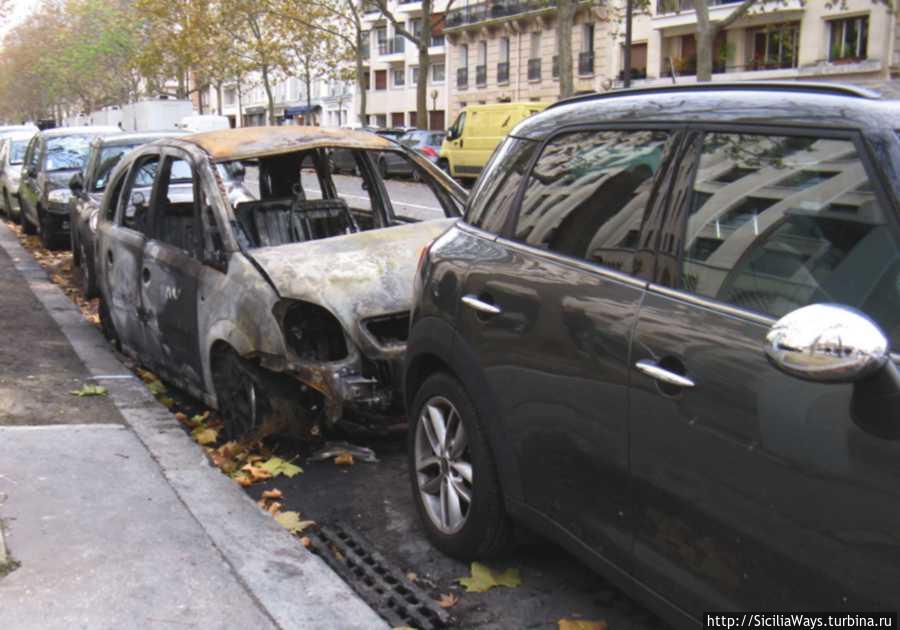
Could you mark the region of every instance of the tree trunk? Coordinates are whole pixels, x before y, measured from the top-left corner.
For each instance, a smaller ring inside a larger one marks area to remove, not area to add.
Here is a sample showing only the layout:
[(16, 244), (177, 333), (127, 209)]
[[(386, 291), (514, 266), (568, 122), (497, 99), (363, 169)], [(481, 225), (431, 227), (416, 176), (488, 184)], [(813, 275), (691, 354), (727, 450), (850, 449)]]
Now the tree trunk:
[[(417, 114), (416, 127), (423, 129), (428, 129), (428, 106), (427, 81), (430, 62), (430, 57), (428, 51), (428, 39), (425, 38), (418, 50), (418, 73), (416, 89), (416, 108)], [(423, 32), (423, 38), (427, 37)]]
[(559, 98), (565, 98), (571, 96), (574, 92), (574, 71), (572, 41), (572, 29), (577, 7), (576, 0), (558, 0), (557, 40), (558, 50), (559, 84)]
[(216, 91), (218, 107), (218, 115), (223, 116), (223, 81), (219, 80), (216, 84)]
[(179, 70), (178, 73), (177, 98), (180, 100), (186, 98), (186, 88), (185, 75), (183, 71)]
[(236, 127), (244, 127), (243, 115), (242, 92), (239, 76), (236, 80), (236, 84), (237, 102), (238, 107), (237, 112)]
[(267, 99), (267, 125), (274, 125), (274, 98), (273, 96), (269, 78), (269, 71), (268, 66), (263, 65), (261, 69), (263, 84)]
[(367, 124), (367, 93), (364, 72), (363, 43), (363, 33), (357, 28), (356, 39), (356, 54), (355, 54), (357, 87), (359, 94), (359, 123), (364, 126)]
[(198, 98), (198, 113), (203, 116), (205, 112), (204, 107), (204, 93), (208, 91), (208, 88), (202, 88), (198, 86), (197, 92)]
[(693, 0), (696, 16), (696, 78), (698, 82), (711, 82), (712, 68), (712, 44), (715, 38), (717, 29), (710, 23), (708, 9), (707, 0)]

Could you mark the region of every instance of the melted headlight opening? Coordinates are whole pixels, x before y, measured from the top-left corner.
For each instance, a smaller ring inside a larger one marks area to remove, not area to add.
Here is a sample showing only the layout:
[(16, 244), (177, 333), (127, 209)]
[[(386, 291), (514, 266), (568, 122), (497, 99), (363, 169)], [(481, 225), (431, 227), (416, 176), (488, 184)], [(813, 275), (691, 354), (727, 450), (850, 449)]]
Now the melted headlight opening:
[(407, 342), (410, 324), (410, 316), (408, 312), (400, 313), (366, 320), (365, 325), (367, 329), (378, 342), (383, 345), (389, 345)]
[(340, 360), (347, 357), (348, 353), (344, 332), (340, 324), (332, 314), (322, 307), (301, 301), (290, 308), (284, 319), (284, 327), (287, 343), (301, 360), (326, 362)]

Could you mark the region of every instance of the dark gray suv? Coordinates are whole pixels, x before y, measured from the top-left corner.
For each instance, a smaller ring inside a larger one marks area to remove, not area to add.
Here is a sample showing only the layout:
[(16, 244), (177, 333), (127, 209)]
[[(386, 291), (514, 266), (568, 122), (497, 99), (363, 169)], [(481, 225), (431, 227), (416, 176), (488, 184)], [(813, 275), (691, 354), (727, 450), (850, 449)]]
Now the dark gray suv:
[(455, 557), (476, 559), (502, 551), (514, 522), (551, 537), (678, 626), (697, 624), (706, 610), (898, 610), (900, 601), (900, 340), (900, 107), (865, 91), (820, 84), (712, 84), (590, 95), (564, 101), (521, 123), (499, 147), (473, 193), (465, 219), (435, 241), (420, 259), (404, 383), (410, 421), (409, 460), (413, 491), (427, 535), (438, 548)]

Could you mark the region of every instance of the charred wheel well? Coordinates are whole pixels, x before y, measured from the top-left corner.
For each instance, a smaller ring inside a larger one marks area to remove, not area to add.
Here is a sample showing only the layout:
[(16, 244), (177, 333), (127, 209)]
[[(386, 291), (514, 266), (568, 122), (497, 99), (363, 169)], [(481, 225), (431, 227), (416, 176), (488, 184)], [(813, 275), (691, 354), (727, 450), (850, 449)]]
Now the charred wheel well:
[(425, 381), (432, 375), (438, 372), (445, 372), (451, 375), (454, 375), (453, 371), (449, 365), (435, 354), (426, 353), (416, 356), (409, 364), (406, 370), (405, 387), (404, 396), (408, 411), (418, 390)]

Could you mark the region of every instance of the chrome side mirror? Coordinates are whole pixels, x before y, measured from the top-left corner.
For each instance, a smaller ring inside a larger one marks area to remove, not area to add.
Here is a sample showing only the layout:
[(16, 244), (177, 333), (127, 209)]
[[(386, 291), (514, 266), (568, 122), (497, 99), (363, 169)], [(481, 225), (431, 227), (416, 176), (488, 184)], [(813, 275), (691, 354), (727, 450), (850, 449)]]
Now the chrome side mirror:
[(890, 357), (888, 340), (877, 324), (861, 312), (846, 306), (834, 304), (814, 304), (796, 310), (784, 316), (773, 325), (767, 334), (765, 352), (770, 361), (780, 370), (788, 374), (805, 380), (823, 382), (851, 382), (860, 380), (875, 373), (887, 363)]

